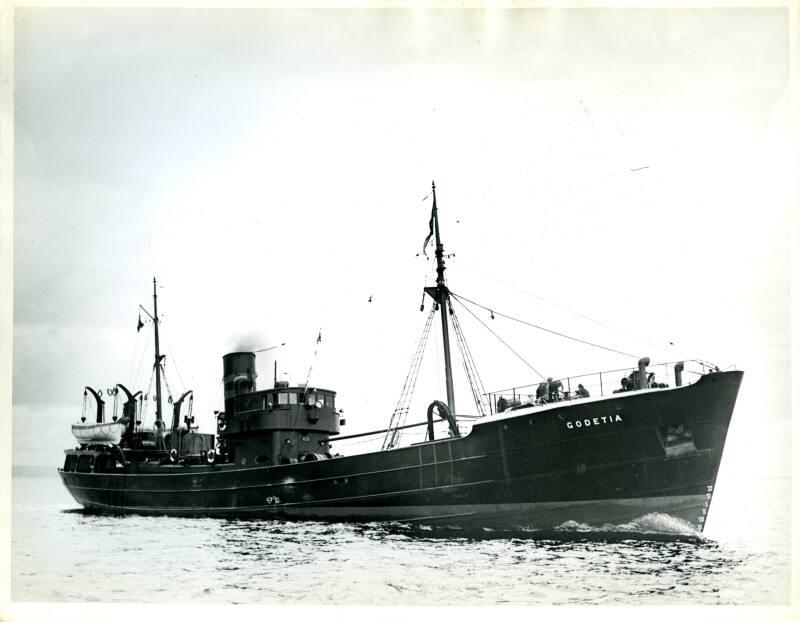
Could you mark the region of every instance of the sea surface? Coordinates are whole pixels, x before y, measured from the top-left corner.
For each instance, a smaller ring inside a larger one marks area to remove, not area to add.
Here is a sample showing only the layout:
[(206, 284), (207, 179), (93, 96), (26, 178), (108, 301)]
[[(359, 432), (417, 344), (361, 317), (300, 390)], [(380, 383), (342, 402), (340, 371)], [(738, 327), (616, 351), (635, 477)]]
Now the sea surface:
[(54, 470), (46, 477), (17, 476), (12, 479), (12, 602), (216, 603), (384, 605), (723, 604), (789, 604), (790, 592), (790, 480), (786, 478), (732, 478), (717, 486), (704, 536), (669, 516), (647, 514), (631, 524), (594, 529), (572, 522), (565, 523), (557, 533), (470, 531), (412, 528), (397, 525), (142, 517), (97, 516), (83, 513), (64, 489)]

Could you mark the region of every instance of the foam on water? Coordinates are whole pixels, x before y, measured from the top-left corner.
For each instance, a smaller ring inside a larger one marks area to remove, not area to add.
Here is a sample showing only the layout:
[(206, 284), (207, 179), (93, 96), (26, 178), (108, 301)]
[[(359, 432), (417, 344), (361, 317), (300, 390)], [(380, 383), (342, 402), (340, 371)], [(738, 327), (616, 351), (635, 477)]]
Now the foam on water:
[(607, 523), (599, 527), (571, 520), (566, 521), (557, 527), (554, 531), (600, 533), (626, 533), (644, 535), (652, 534), (671, 535), (705, 540), (703, 534), (690, 523), (682, 519), (661, 513), (648, 513), (627, 523), (617, 524)]
[(649, 513), (634, 520), (631, 524), (635, 530), (646, 532), (652, 531), (662, 533), (670, 533), (683, 536), (691, 536), (703, 538), (703, 534), (693, 525), (689, 522), (683, 519), (660, 513)]

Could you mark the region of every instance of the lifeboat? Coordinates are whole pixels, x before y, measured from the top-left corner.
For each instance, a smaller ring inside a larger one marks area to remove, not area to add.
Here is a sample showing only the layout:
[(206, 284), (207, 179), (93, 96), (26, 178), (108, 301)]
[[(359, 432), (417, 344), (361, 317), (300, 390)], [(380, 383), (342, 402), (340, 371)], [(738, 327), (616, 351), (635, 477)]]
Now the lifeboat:
[(119, 443), (123, 434), (126, 429), (126, 423), (123, 419), (115, 422), (95, 423), (91, 424), (87, 423), (77, 423), (72, 425), (72, 434), (79, 442), (85, 443), (115, 445)]

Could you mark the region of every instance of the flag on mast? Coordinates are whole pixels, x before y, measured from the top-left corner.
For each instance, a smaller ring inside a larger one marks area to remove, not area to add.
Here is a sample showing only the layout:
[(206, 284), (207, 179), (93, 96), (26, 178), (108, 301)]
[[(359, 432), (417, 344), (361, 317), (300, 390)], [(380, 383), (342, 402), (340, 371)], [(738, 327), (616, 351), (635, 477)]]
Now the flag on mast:
[(427, 259), (426, 249), (433, 235), (434, 231), (434, 220), (436, 209), (436, 198), (434, 193), (432, 210), (430, 219), (429, 224), (429, 233), (424, 242), (423, 247), (423, 253)]
[(141, 314), (139, 311), (139, 314), (137, 326), (137, 332), (141, 331), (140, 330), (144, 325), (144, 324), (141, 319)]

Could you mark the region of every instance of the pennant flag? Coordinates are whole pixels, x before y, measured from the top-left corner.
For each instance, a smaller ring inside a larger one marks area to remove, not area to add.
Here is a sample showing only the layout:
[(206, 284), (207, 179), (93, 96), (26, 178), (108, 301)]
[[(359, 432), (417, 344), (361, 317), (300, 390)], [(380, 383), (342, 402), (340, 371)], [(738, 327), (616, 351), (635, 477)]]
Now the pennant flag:
[(316, 343), (319, 344), (321, 342), (322, 338), (321, 333), (321, 329), (320, 329)]
[(434, 216), (436, 208), (435, 197), (429, 223), (429, 233), (424, 242), (423, 247), (423, 253), (427, 259), (426, 249), (432, 236), (434, 232)]
[(143, 321), (142, 323), (140, 312), (139, 315), (137, 327), (137, 332), (141, 331), (140, 330), (144, 325)]

